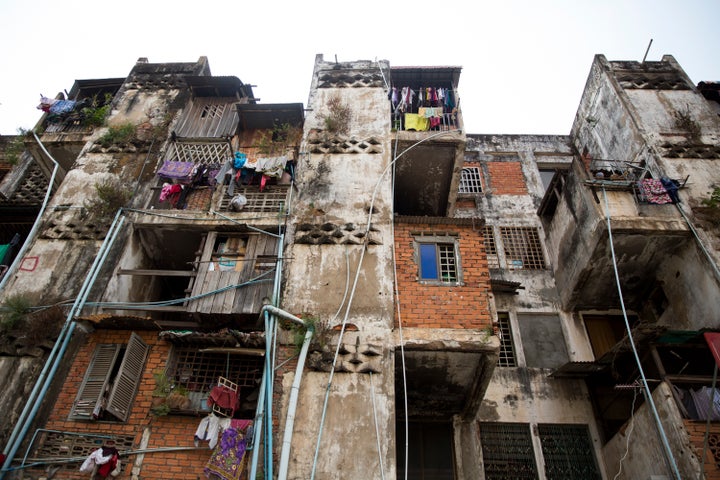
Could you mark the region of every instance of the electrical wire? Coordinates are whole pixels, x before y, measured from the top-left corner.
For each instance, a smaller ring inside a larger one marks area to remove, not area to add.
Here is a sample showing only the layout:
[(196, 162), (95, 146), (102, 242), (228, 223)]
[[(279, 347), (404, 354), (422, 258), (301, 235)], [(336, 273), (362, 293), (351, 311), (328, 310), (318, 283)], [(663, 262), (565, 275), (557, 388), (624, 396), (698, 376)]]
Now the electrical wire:
[(371, 391), (371, 397), (376, 437), (381, 477), (383, 480), (385, 479), (384, 470), (384, 466), (382, 456), (382, 452), (380, 442), (380, 438), (379, 427), (377, 417), (377, 411), (376, 407), (374, 385), (373, 380), (373, 376), (372, 372), (369, 372), (369, 376)]
[(634, 394), (631, 408), (631, 412), (630, 425), (628, 429), (626, 441), (626, 449), (624, 455), (620, 458), (619, 463), (619, 469), (613, 480), (617, 480), (621, 474), (622, 470), (622, 463), (629, 453), (629, 445), (632, 432), (634, 428), (634, 421), (635, 403), (637, 398), (638, 392), (638, 388), (634, 389)]
[(370, 204), (368, 211), (368, 217), (365, 231), (364, 240), (358, 261), (354, 279), (344, 316), (342, 321), (338, 339), (338, 343), (335, 351), (327, 385), (325, 395), (318, 434), (315, 453), (311, 473), (310, 480), (314, 480), (322, 435), (331, 386), (345, 330), (362, 269), (362, 264), (366, 253), (374, 208), (375, 199), (380, 185), (385, 176), (399, 159), (402, 156), (414, 148), (423, 143), (440, 136), (444, 136), (461, 130), (456, 129), (437, 133), (424, 138), (416, 142), (394, 157), (392, 161), (388, 164), (380, 175), (373, 191)]
[(669, 463), (674, 475), (677, 480), (682, 480), (673, 454), (671, 449), (663, 426), (658, 414), (657, 409), (647, 382), (643, 367), (635, 344), (624, 301), (620, 280), (613, 240), (609, 205), (605, 188), (602, 188), (604, 199), (610, 250), (613, 264), (617, 289), (629, 342), (642, 380), (642, 384), (646, 399), (651, 408), (661, 439), (666, 455), (666, 459)]

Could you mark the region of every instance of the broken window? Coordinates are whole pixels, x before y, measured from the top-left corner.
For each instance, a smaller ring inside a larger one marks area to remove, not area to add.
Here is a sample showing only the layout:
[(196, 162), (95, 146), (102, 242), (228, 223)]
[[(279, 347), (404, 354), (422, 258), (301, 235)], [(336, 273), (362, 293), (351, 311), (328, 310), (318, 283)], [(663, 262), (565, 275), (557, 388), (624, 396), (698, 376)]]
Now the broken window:
[(459, 190), (458, 194), (473, 194), (482, 193), (482, 184), (480, 170), (478, 167), (464, 167), (461, 172), (461, 176)]
[(398, 478), (445, 480), (455, 480), (453, 444), (453, 424), (441, 422), (417, 422), (407, 423), (408, 436), (407, 447), (408, 451), (407, 466), (407, 477), (405, 473), (405, 452), (403, 447), (405, 443), (405, 422), (397, 422), (398, 447), (397, 452)]
[(459, 262), (457, 252), (457, 236), (444, 234), (432, 235), (434, 234), (426, 235), (415, 235), (416, 248), (416, 252), (419, 268), (419, 279), (423, 281), (432, 281), (444, 283), (456, 283), (460, 281), (460, 275)]
[(498, 366), (503, 367), (517, 367), (514, 344), (512, 337), (512, 333), (509, 314), (508, 312), (498, 312), (497, 319), (500, 341), (500, 349), (498, 359)]
[(86, 372), (71, 411), (70, 417), (74, 419), (95, 420), (117, 420), (124, 421), (128, 419), (131, 407), (141, 378), (149, 348), (145, 342), (133, 332), (127, 345), (117, 344), (99, 344), (96, 348), (89, 366)]
[(527, 314), (518, 314), (517, 319), (526, 366), (536, 368), (556, 368), (568, 362), (568, 355), (564, 336), (562, 330), (560, 319), (557, 315)]

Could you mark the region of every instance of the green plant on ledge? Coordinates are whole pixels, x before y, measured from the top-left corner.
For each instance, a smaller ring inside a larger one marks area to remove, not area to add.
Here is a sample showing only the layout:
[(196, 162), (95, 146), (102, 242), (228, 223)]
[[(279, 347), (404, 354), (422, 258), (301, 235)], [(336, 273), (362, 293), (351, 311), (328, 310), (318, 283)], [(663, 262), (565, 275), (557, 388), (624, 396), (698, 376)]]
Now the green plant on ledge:
[(132, 196), (132, 192), (117, 181), (108, 179), (100, 183), (95, 183), (96, 197), (85, 201), (84, 206), (90, 213), (102, 219), (106, 219), (115, 214), (117, 210), (125, 206)]
[(336, 95), (329, 98), (327, 102), (329, 113), (328, 115), (323, 116), (326, 130), (331, 133), (346, 135), (349, 131), (349, 124), (352, 112), (349, 106), (342, 103), (341, 98), (337, 95)]
[(131, 123), (125, 123), (117, 126), (110, 126), (107, 132), (98, 139), (97, 143), (106, 148), (112, 145), (130, 143), (136, 139), (136, 127)]

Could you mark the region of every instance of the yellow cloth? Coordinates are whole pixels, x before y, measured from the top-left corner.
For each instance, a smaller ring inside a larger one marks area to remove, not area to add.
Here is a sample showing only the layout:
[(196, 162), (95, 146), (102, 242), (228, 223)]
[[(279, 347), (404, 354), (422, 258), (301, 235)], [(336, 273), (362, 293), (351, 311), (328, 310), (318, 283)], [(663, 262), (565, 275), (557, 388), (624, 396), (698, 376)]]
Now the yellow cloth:
[(418, 114), (422, 117), (428, 118), (433, 117), (441, 117), (443, 114), (443, 107), (419, 107), (418, 110)]
[(405, 113), (405, 130), (428, 131), (430, 124), (428, 118), (422, 117), (417, 114)]

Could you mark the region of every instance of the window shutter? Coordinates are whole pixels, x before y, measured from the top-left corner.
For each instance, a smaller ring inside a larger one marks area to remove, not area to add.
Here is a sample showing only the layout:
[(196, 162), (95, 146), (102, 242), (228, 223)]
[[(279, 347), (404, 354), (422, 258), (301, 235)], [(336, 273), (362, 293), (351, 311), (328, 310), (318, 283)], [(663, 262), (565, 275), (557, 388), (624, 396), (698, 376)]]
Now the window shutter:
[(100, 344), (96, 348), (92, 359), (84, 378), (73, 406), (71, 413), (71, 417), (79, 419), (92, 419), (93, 412), (107, 386), (112, 369), (120, 350), (121, 345), (111, 344)]
[(106, 410), (113, 415), (122, 421), (126, 421), (129, 415), (131, 405), (137, 391), (138, 386), (140, 382), (145, 362), (149, 349), (148, 345), (136, 334), (132, 333), (131, 337), (124, 356), (113, 387), (109, 397)]

